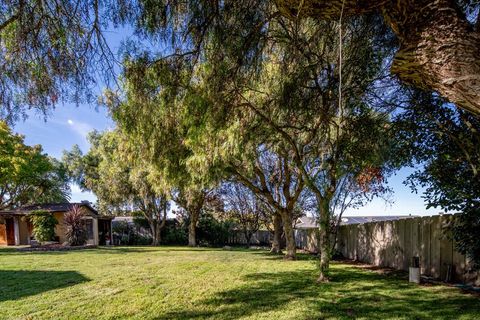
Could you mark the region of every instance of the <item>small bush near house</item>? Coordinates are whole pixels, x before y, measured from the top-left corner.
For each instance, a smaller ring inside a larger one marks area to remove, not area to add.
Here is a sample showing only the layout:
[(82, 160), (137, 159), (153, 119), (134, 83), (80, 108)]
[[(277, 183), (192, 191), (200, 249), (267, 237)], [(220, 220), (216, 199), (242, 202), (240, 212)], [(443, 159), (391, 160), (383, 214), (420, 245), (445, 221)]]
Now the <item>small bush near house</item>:
[(64, 224), (66, 228), (66, 237), (67, 241), (70, 246), (81, 246), (85, 244), (87, 240), (87, 234), (85, 229), (84, 222), (83, 218), (85, 217), (85, 213), (83, 209), (79, 206), (75, 205), (72, 209), (65, 214), (64, 219)]
[(33, 226), (33, 234), (36, 240), (42, 242), (50, 241), (54, 240), (55, 234), (55, 227), (58, 223), (57, 219), (53, 215), (53, 214), (46, 211), (38, 210), (33, 212), (29, 214), (29, 219)]

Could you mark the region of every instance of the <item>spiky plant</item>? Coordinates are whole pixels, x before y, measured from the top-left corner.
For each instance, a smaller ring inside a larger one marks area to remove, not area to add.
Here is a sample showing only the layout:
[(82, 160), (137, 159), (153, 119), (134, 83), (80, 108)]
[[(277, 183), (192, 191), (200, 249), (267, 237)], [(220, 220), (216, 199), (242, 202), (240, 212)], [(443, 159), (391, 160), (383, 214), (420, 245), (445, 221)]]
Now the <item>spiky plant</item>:
[(73, 205), (71, 210), (66, 213), (64, 217), (64, 224), (66, 228), (66, 237), (67, 241), (70, 246), (80, 246), (86, 244), (87, 237), (83, 219), (85, 217), (85, 213), (82, 207), (77, 205)]

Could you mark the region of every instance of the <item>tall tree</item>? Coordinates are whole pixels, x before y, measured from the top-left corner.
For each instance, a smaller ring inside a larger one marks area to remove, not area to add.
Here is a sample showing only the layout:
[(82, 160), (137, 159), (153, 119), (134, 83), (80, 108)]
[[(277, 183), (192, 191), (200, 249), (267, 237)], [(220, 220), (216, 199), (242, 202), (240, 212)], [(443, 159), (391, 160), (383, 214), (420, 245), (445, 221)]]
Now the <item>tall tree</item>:
[[(245, 161), (241, 162), (239, 158), (230, 160), (230, 166), (226, 169), (233, 174), (234, 179), (248, 188), (270, 208), (274, 225), (279, 223), (277, 215), (280, 217), (283, 228), (287, 245), (285, 259), (296, 259), (296, 246), (294, 230), (294, 223), (300, 212), (307, 208), (303, 206), (306, 194), (304, 191), (304, 180), (302, 175), (291, 162), (290, 158), (283, 153), (284, 156), (278, 155), (262, 146), (258, 146), (254, 151), (253, 161)], [(278, 237), (280, 231), (277, 229), (273, 237)]]
[(97, 197), (101, 210), (112, 210), (127, 209), (140, 211), (148, 222), (152, 237), (152, 245), (159, 245), (161, 240), (161, 231), (165, 225), (169, 208), (168, 193), (158, 182), (160, 178), (157, 174), (134, 148), (128, 144), (119, 131), (114, 131), (101, 134), (97, 133), (90, 135), (92, 147), (85, 156), (75, 146), (71, 152), (64, 152), (64, 161), (70, 169), (72, 175), (83, 189), (93, 191)]
[(12, 208), (37, 203), (60, 202), (68, 201), (70, 193), (70, 189), (68, 183), (69, 178), (66, 171), (65, 167), (55, 159), (48, 156), (42, 153), (42, 149), (40, 145), (32, 146), (25, 145), (23, 136), (13, 133), (9, 126), (4, 122), (0, 120), (0, 209)]
[(137, 145), (147, 160), (162, 178), (162, 183), (171, 190), (172, 199), (185, 210), (189, 216), (189, 246), (196, 246), (196, 229), (199, 217), (206, 198), (220, 177), (217, 169), (207, 164), (201, 168), (193, 168), (189, 163), (193, 154), (191, 145), (198, 135), (195, 128), (199, 122), (197, 117), (201, 114), (204, 102), (184, 81), (188, 80), (185, 74), (177, 73), (178, 69), (171, 65), (164, 63), (149, 65), (147, 57), (136, 60), (127, 60), (124, 78), (124, 88), (127, 94), (121, 97), (111, 92), (107, 92), (104, 96), (104, 102), (112, 111), (113, 116), (120, 128), (128, 138), (131, 144)]

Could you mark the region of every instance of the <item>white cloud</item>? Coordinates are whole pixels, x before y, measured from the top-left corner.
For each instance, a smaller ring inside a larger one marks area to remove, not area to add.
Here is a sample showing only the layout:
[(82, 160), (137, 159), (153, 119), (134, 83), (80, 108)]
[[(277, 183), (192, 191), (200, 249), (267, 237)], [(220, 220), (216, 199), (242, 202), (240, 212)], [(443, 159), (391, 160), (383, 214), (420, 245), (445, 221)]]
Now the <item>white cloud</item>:
[(94, 128), (89, 124), (84, 122), (73, 121), (72, 119), (68, 119), (67, 122), (68, 124), (75, 133), (84, 139), (85, 145), (86, 146), (88, 145), (87, 138), (88, 133), (92, 131), (93, 131)]

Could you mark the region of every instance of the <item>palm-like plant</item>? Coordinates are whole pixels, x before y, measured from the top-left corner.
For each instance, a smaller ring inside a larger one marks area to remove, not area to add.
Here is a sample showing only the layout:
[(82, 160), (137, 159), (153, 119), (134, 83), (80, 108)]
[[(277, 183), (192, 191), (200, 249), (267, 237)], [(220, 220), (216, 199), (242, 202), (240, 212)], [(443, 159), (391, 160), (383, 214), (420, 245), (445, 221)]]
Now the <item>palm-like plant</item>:
[(79, 246), (84, 245), (87, 239), (85, 227), (83, 221), (84, 216), (85, 218), (85, 213), (82, 207), (77, 205), (73, 205), (71, 210), (66, 213), (64, 217), (64, 224), (66, 228), (66, 235), (67, 241), (70, 246)]

